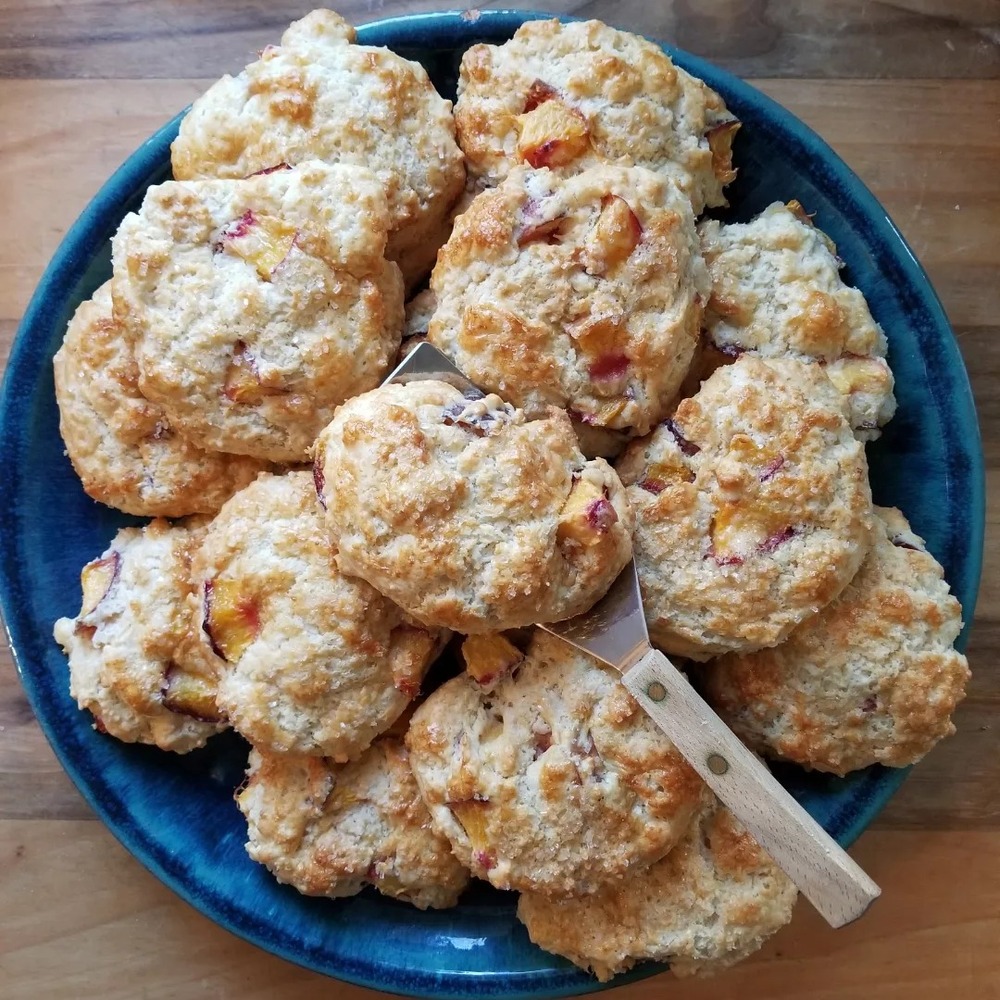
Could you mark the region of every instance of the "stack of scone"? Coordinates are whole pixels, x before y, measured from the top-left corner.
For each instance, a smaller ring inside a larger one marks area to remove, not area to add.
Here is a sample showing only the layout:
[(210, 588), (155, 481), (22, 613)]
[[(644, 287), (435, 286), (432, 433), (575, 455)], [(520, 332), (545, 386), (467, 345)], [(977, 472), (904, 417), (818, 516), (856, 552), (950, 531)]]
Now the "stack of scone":
[[(535, 627), (589, 610), (634, 554), (653, 643), (680, 658), (734, 730), (757, 752), (839, 775), (872, 764), (909, 765), (947, 734), (969, 670), (954, 647), (962, 616), (937, 564), (899, 511), (872, 507), (865, 449), (896, 408), (884, 337), (859, 291), (844, 284), (835, 248), (795, 200), (738, 225), (697, 217), (725, 202), (738, 123), (715, 92), (673, 64), (657, 45), (598, 23), (527, 22), (504, 46), (476, 45), (464, 54), (454, 115), (417, 63), (354, 42), (354, 30), (335, 13), (314, 10), (236, 77), (224, 77), (193, 105), (171, 150), (175, 181), (152, 187), (112, 240), (113, 276), (73, 317), (54, 366), (65, 448), (90, 497), (151, 523), (122, 530), (82, 573), (83, 607), (54, 628), (69, 657), (71, 693), (106, 735), (185, 753), (230, 726), (251, 744), (246, 782), (237, 793), (252, 857), (305, 894), (339, 897), (370, 887), (423, 908), (453, 906), (471, 876), (521, 893), (518, 912), (533, 941), (606, 979), (646, 958), (669, 962), (677, 974), (712, 972), (749, 955), (790, 918), (796, 891), (626, 692), (616, 672)], [(483, 390), (469, 392), (438, 380), (379, 385), (416, 340), (429, 339)], [(452, 636), (463, 670), (430, 692), (423, 681)]]

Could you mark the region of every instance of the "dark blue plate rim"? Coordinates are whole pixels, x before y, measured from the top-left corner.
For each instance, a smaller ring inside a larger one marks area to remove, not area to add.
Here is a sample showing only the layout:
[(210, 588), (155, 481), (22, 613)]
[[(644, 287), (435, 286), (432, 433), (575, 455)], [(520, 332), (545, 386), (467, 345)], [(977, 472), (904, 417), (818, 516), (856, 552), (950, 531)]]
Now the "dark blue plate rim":
[[(0, 509), (0, 612), (21, 682), (45, 736), (77, 788), (120, 843), (165, 885), (221, 926), (252, 943), (287, 960), (359, 986), (390, 991), (406, 987), (408, 995), (445, 998), (476, 996), (564, 996), (601, 988), (594, 981), (575, 972), (524, 973), (517, 975), (473, 975), (444, 977), (400, 969), (405, 982), (377, 960), (366, 967), (343, 968), (325, 956), (308, 955), (271, 937), (262, 924), (245, 921), (220, 898), (207, 898), (185, 879), (182, 871), (154, 852), (141, 830), (101, 798), (92, 778), (68, 753), (50, 719), (32, 671), (19, 654), (32, 638), (15, 610), (25, 603), (24, 587), (13, 560), (19, 469), (7, 466)], [(943, 337), (942, 346), (964, 428), (976, 428), (976, 440), (965, 443), (972, 460), (968, 575), (969, 592), (962, 596), (967, 623), (972, 620), (981, 572), (985, 518), (985, 476), (978, 427), (968, 376), (941, 304), (922, 266), (878, 200), (819, 136), (779, 104), (741, 80), (690, 54), (662, 45), (677, 63), (723, 93), (730, 107), (751, 106), (766, 119), (777, 120), (801, 159), (821, 162), (853, 214), (868, 219), (875, 228), (880, 245)], [(180, 113), (141, 145), (109, 179), (70, 228), (45, 271), (25, 313), (12, 346), (0, 395), (0, 451), (10, 454), (14, 442), (8, 438), (22, 380), (31, 362), (30, 330), (43, 318), (53, 289), (78, 282), (103, 241), (97, 221), (122, 204), (126, 195), (161, 170), (184, 112)], [(386, 44), (387, 37), (471, 29), (512, 32), (522, 21), (553, 16), (539, 12), (504, 9), (481, 12), (475, 20), (462, 11), (433, 12), (380, 20), (359, 27), (359, 43)], [(844, 846), (854, 842), (907, 777), (905, 770), (882, 771), (863, 787), (862, 804), (839, 833)], [(659, 971), (661, 967), (648, 964), (614, 981), (614, 987)]]

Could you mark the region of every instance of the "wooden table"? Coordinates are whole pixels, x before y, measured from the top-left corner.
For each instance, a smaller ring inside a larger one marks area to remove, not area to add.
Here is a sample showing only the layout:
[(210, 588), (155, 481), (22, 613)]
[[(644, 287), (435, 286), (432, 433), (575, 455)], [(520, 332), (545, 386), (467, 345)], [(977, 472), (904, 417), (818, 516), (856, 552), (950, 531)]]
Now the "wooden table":
[[(670, 41), (751, 80), (820, 132), (876, 192), (923, 262), (944, 302), (971, 372), (981, 420), (991, 498), (1000, 483), (1000, 6), (995, 0), (907, 0), (899, 3), (736, 0), (548, 1), (537, 6), (594, 16)], [(1000, 669), (1000, 561), (995, 507), (989, 515), (985, 569), (969, 654), (974, 673), (968, 697), (957, 714), (958, 733), (922, 763), (853, 852), (884, 889), (884, 897), (859, 925), (831, 932), (803, 902), (794, 920), (754, 960), (714, 980), (694, 984), (660, 977), (618, 990), (617, 997), (727, 1000), (1000, 998)], [(223, 71), (236, 71), (307, 7), (276, 0), (149, 0), (0, 0), (0, 355), (4, 358), (31, 291), (66, 229), (109, 173), (152, 131), (188, 103)], [(0, 996), (7, 998), (295, 998), (324, 995), (361, 1000), (376, 994), (336, 984), (263, 953), (215, 926), (157, 882), (115, 842), (66, 778), (43, 739), (5, 651), (0, 654)], [(351, 0), (340, 7), (354, 22), (442, 6), (435, 3)]]

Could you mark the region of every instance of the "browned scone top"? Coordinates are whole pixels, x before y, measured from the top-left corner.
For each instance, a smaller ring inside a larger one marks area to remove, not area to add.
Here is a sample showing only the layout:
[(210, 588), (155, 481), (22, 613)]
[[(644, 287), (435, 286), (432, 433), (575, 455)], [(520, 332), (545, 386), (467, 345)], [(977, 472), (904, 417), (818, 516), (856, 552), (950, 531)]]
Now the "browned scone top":
[(795, 886), (716, 798), (708, 794), (680, 844), (649, 868), (578, 899), (554, 901), (536, 893), (523, 893), (516, 912), (536, 945), (569, 959), (604, 982), (644, 960), (667, 962), (675, 976), (708, 975), (733, 965), (759, 949), (765, 940), (790, 921), (797, 894)]
[(270, 466), (253, 458), (205, 450), (174, 430), (162, 408), (144, 398), (138, 388), (139, 370), (121, 324), (114, 320), (109, 281), (79, 306), (69, 323), (62, 345), (54, 357), (55, 392), (60, 414), (60, 431), (68, 455), (86, 493), (94, 499), (131, 515), (174, 517), (216, 511), (227, 498)]
[(199, 596), (191, 610), (219, 672), (218, 699), (236, 730), (263, 750), (325, 756), (341, 761), (357, 758), (376, 736), (388, 729), (418, 692), (425, 671), (440, 650), (443, 634), (414, 625), (403, 612), (362, 580), (341, 574), (309, 472), (292, 472), (282, 476), (264, 474), (226, 503), (210, 526), (192, 565)]
[(464, 674), (439, 687), (414, 714), (407, 737), (414, 772), (437, 829), (447, 836), (459, 860), (496, 886), (559, 896), (586, 893), (656, 861), (682, 837), (700, 801), (702, 783), (686, 761), (629, 695), (615, 671), (547, 633), (535, 629), (524, 657), (507, 663), (499, 676)]
[(278, 462), (304, 461), (314, 438), (343, 400), (380, 383), (398, 349), (403, 318), (403, 287), (397, 266), (383, 258), (388, 220), (383, 191), (373, 174), (364, 168), (311, 162), (242, 180), (173, 181), (148, 188), (139, 212), (127, 215), (114, 238), (112, 291), (115, 319), (121, 322), (138, 361), (140, 391), (163, 408), (173, 425), (202, 446)]
[(210, 736), (224, 728), (225, 714), (216, 705), (216, 683), (211, 662), (204, 656), (189, 619), (188, 604), (192, 590), (190, 558), (204, 535), (204, 518), (173, 525), (159, 518), (143, 528), (122, 528), (102, 555), (85, 566), (81, 572), (82, 604), (76, 618), (61, 618), (54, 625), (54, 636), (69, 657), (70, 691), (80, 706), (94, 714), (95, 728), (125, 742), (140, 742), (183, 753), (203, 745)]
[(723, 657), (706, 667), (707, 696), (739, 736), (765, 755), (785, 758), (813, 769), (841, 774), (876, 763), (898, 767), (915, 763), (943, 738), (955, 732), (951, 716), (964, 694), (969, 671), (966, 659), (952, 647), (962, 627), (962, 609), (945, 582), (942, 569), (897, 509), (876, 508), (875, 545), (858, 574), (835, 601), (796, 629), (782, 645), (755, 653)]
[(496, 396), (462, 391), (444, 382), (433, 380), (387, 385), (347, 401), (319, 437), (315, 449), (316, 476), (342, 572), (363, 578), (421, 622), (467, 633), (484, 632), (570, 617), (590, 607), (602, 596), (631, 556), (632, 515), (619, 479), (603, 460), (585, 461), (565, 413), (553, 408), (534, 421)]
[(835, 598), (856, 573), (870, 547), (873, 518), (864, 446), (856, 440), (845, 417), (843, 397), (817, 365), (791, 360), (764, 360), (748, 354), (711, 375), (696, 396), (682, 401), (674, 414), (647, 439), (633, 443), (617, 465), (636, 513), (635, 553), (651, 640), (669, 653), (701, 660), (729, 651), (748, 651), (778, 644), (797, 626)]
[(499, 46), (477, 44), (467, 50), (462, 60), (455, 113), (458, 137), (471, 174), (495, 186), (517, 165), (546, 166), (567, 174), (600, 164), (639, 165), (675, 177), (698, 215), (703, 208), (727, 204), (722, 189), (735, 178), (730, 147), (738, 125), (718, 94), (680, 68), (653, 42), (594, 20), (564, 24), (552, 19), (524, 23), (509, 41)]
[(421, 909), (453, 906), (470, 878), (467, 871), (454, 856), (446, 839), (434, 831), (410, 769), (405, 748), (399, 740), (387, 737), (376, 740), (356, 762), (339, 765), (323, 758), (251, 750), (246, 783), (235, 799), (248, 822), (247, 852), (282, 881), (308, 895), (338, 897), (354, 895), (370, 884), (384, 895), (411, 903)]
[(447, 237), (447, 215), (465, 184), (463, 157), (456, 143), (450, 103), (439, 96), (422, 66), (385, 48), (357, 45), (355, 29), (335, 12), (317, 9), (288, 26), (278, 46), (270, 45), (236, 77), (226, 75), (194, 102), (171, 148), (174, 176), (180, 180), (217, 177), (240, 178), (284, 164), (297, 164), (310, 159), (363, 166), (374, 171), (383, 186), (389, 205), (390, 233), (387, 256), (399, 264), (410, 286), (431, 268), (436, 250)]
[(637, 167), (597, 166), (566, 178), (547, 169), (515, 168), (498, 187), (479, 194), (457, 221), (451, 237), (441, 251), (430, 282), (437, 302), (427, 335), (476, 384), (535, 414), (551, 404), (568, 410), (577, 422), (637, 437), (665, 417), (691, 362), (710, 286), (689, 204), (671, 179)]

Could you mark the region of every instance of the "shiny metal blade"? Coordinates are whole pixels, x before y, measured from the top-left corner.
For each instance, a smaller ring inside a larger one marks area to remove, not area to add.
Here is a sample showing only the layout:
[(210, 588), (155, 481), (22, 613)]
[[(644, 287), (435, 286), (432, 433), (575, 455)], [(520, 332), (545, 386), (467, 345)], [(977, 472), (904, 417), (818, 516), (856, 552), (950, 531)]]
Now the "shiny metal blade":
[(644, 615), (634, 558), (621, 572), (603, 599), (585, 613), (564, 621), (539, 626), (608, 664), (624, 672), (649, 649), (649, 640)]
[(433, 379), (446, 382), (463, 391), (474, 389), (481, 392), (441, 351), (429, 343), (425, 342), (418, 345), (385, 379), (382, 384), (398, 383), (403, 384), (412, 381)]

